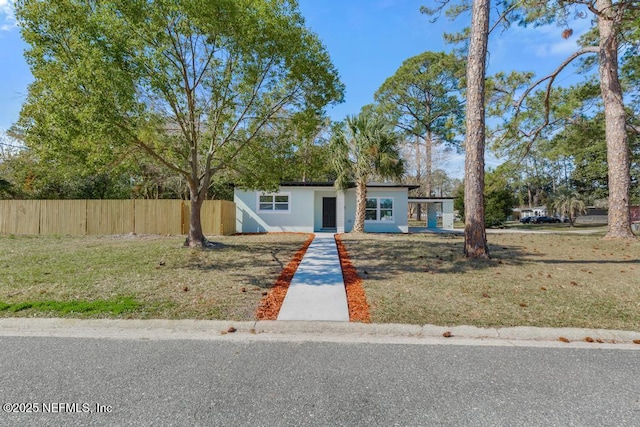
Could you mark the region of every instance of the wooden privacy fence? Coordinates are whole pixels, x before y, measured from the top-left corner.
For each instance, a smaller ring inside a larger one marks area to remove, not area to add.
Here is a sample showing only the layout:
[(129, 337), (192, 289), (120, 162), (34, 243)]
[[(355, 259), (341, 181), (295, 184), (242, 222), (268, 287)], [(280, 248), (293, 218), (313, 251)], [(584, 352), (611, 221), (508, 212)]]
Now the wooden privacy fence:
[[(190, 202), (179, 200), (134, 200), (0, 200), (0, 234), (95, 235), (126, 234), (132, 232), (139, 234), (187, 234), (189, 227)], [(230, 235), (235, 233), (235, 203), (227, 201), (204, 201), (201, 212), (202, 227), (205, 235)]]

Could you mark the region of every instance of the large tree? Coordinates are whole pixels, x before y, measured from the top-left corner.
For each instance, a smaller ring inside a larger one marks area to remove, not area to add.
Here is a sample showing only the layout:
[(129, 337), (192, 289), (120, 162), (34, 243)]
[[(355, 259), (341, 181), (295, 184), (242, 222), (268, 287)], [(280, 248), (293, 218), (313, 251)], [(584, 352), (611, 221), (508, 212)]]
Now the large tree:
[(489, 258), (489, 250), (486, 237), (484, 202), (484, 172), (485, 161), (484, 157), (486, 132), (485, 113), (485, 83), (489, 28), (490, 0), (474, 0), (472, 6), (472, 14), (466, 76), (467, 84), (465, 155), (465, 177), (464, 182), (465, 194), (464, 198), (465, 210), (465, 235), (464, 252), (467, 257), (474, 258)]
[[(534, 91), (539, 85), (546, 85), (542, 99), (545, 111), (538, 115), (539, 124), (520, 135), (528, 141), (527, 147), (531, 147), (536, 139), (545, 132), (549, 133), (548, 127), (558, 123), (550, 118), (551, 112), (557, 105), (554, 100), (553, 86), (561, 72), (576, 59), (594, 56), (598, 65), (598, 81), (605, 115), (609, 190), (609, 228), (606, 238), (634, 238), (630, 225), (630, 174), (629, 149), (625, 127), (630, 127), (626, 121), (630, 118), (623, 107), (625, 99), (619, 77), (619, 50), (625, 45), (632, 48), (626, 50), (625, 60), (632, 63), (635, 57), (633, 44), (638, 42), (638, 13), (640, 5), (636, 0), (557, 0), (551, 1), (533, 0), (496, 1), (497, 18), (495, 28), (502, 22), (506, 28), (514, 22), (525, 25), (545, 25), (555, 22), (565, 27), (562, 37), (571, 37), (572, 31), (569, 25), (573, 17), (592, 18), (595, 27), (582, 39), (582, 47), (572, 54), (552, 72), (536, 81), (526, 90), (520, 100), (516, 102), (516, 117), (523, 111), (534, 111), (526, 104), (530, 94), (534, 94), (534, 103), (541, 99)], [(456, 16), (469, 10), (470, 3), (464, 1), (452, 2), (447, 12), (451, 16)], [(451, 0), (434, 0), (440, 7), (422, 9), (431, 14), (439, 13)], [(460, 41), (469, 40), (464, 32), (455, 37), (450, 35), (449, 40)], [(515, 91), (503, 91), (508, 100)], [(591, 63), (587, 58), (583, 65)], [(637, 133), (640, 129), (633, 128)]]
[[(486, 185), (484, 189), (485, 227), (493, 227), (502, 226), (507, 220), (511, 214), (515, 202), (514, 197), (514, 192), (504, 171), (503, 164), (495, 170), (485, 173), (485, 181)], [(465, 208), (464, 185), (460, 185), (457, 189), (454, 196), (454, 209), (461, 213), (465, 212)]]
[(430, 197), (434, 189), (433, 177), (434, 173), (433, 162), (435, 148), (441, 144), (453, 145), (458, 143), (457, 137), (461, 135), (464, 119), (464, 104), (462, 96), (462, 81), (464, 77), (464, 62), (454, 55), (441, 52), (432, 52), (428, 51), (404, 61), (398, 70), (382, 84), (373, 97), (380, 105), (380, 109), (389, 116), (407, 137), (411, 155), (406, 158), (412, 161), (416, 180), (423, 190), (423, 195)]
[[(422, 7), (421, 12), (438, 16), (447, 5), (447, 15), (453, 18), (470, 11), (471, 15), (471, 26), (458, 34), (444, 34), (445, 39), (450, 42), (463, 42), (462, 52), (467, 52), (466, 75), (465, 141), (464, 143), (465, 153), (464, 200), (465, 218), (465, 234), (464, 255), (470, 258), (490, 258), (486, 236), (484, 202), (484, 178), (486, 131), (485, 91), (486, 77), (486, 67), (490, 29), (490, 0), (457, 1), (443, 0), (433, 0), (438, 6), (434, 8)], [(502, 14), (496, 24), (502, 20)], [(499, 6), (506, 6), (502, 1)]]
[[(622, 41), (633, 25), (640, 7), (639, 2), (632, 0), (613, 1), (609, 0), (561, 0), (553, 1), (529, 0), (513, 0), (512, 4), (521, 11), (520, 23), (539, 25), (555, 21), (565, 25), (569, 16), (573, 13), (586, 17), (591, 16), (596, 24), (592, 31), (583, 40), (583, 47), (571, 55), (551, 73), (537, 81), (525, 91), (525, 97), (538, 85), (545, 83), (547, 95), (545, 99), (546, 114), (540, 129), (550, 124), (548, 117), (553, 105), (550, 99), (552, 85), (560, 73), (574, 60), (585, 55), (593, 55), (597, 57), (600, 92), (604, 111), (607, 154), (609, 195), (608, 212), (608, 232), (605, 238), (635, 238), (630, 226), (630, 159), (628, 137), (626, 129), (628, 116), (625, 110), (624, 95), (619, 76), (619, 52)], [(572, 31), (568, 27), (564, 33), (565, 37), (570, 36)]]
[(350, 183), (355, 182), (356, 190), (356, 209), (354, 225), (352, 229), (353, 233), (364, 233), (367, 193), (366, 185), (372, 178), (400, 178), (404, 169), (398, 150), (399, 139), (391, 124), (370, 109), (365, 108), (359, 115), (348, 117), (345, 122), (337, 125), (331, 138), (330, 146), (332, 161), (337, 174), (336, 189), (346, 189)]
[(187, 183), (191, 205), (188, 244), (195, 247), (206, 244), (200, 220), (200, 209), (214, 178), (228, 170), (251, 170), (257, 185), (265, 186), (277, 178), (271, 173), (267, 181), (258, 174), (262, 166), (272, 167), (268, 157), (258, 158), (278, 142), (277, 132), (317, 121), (326, 104), (342, 99), (342, 86), (326, 52), (315, 35), (307, 30), (294, 0), (60, 0), (53, 2), (18, 0), (15, 8), (23, 37), (30, 47), (26, 55), (35, 79), (21, 113), (20, 123), (28, 146), (55, 153), (80, 151), (89, 161), (103, 164), (127, 155), (144, 154), (183, 178)]

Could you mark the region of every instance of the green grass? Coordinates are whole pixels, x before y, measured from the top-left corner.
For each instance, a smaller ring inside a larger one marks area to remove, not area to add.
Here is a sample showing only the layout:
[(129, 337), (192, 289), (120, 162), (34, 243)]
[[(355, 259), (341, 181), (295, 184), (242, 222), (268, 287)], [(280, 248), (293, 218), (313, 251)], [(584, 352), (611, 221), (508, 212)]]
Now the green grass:
[(123, 297), (112, 300), (76, 301), (54, 301), (50, 300), (40, 301), (29, 301), (14, 303), (6, 303), (0, 302), (0, 312), (16, 313), (27, 310), (35, 312), (42, 312), (53, 315), (83, 314), (89, 315), (100, 314), (107, 314), (116, 316), (135, 311), (140, 307), (140, 303), (129, 297)]
[[(383, 235), (368, 234), (361, 236), (346, 234), (343, 238), (357, 271), (363, 279), (374, 322), (451, 325), (579, 327), (640, 330), (640, 241), (604, 241), (600, 235), (490, 233), (488, 237), (492, 259), (488, 261), (467, 260), (462, 255), (463, 236), (447, 234)], [(256, 307), (263, 294), (274, 284), (282, 269), (304, 242), (306, 235), (290, 234), (215, 237), (216, 249), (201, 251), (183, 247), (182, 237), (135, 236), (73, 237), (49, 236), (0, 236), (0, 317), (152, 318), (253, 320)]]
[(216, 247), (210, 250), (195, 250), (183, 247), (183, 237), (139, 236), (63, 237), (59, 236), (0, 236), (0, 300), (4, 309), (0, 310), (0, 316), (39, 316), (90, 317), (253, 320), (257, 306), (264, 293), (274, 284), (283, 268), (302, 245), (307, 236), (298, 234), (268, 234), (248, 236), (227, 236), (215, 237)]
[[(524, 224), (514, 221), (505, 223), (505, 228), (510, 229), (537, 231), (569, 232), (578, 231), (587, 231), (597, 233), (605, 234), (607, 230), (607, 225), (603, 224), (581, 223), (577, 224), (572, 227), (567, 223), (556, 223), (534, 224)], [(462, 228), (464, 228), (463, 224)]]
[(363, 279), (366, 294), (372, 309), (372, 321), (379, 322), (418, 324), (496, 326), (528, 326), (577, 327), (640, 330), (640, 241), (610, 241), (594, 235), (552, 234), (492, 233), (488, 237), (492, 259), (488, 261), (467, 260), (463, 255), (463, 237), (458, 235), (344, 235), (343, 239), (358, 273)]

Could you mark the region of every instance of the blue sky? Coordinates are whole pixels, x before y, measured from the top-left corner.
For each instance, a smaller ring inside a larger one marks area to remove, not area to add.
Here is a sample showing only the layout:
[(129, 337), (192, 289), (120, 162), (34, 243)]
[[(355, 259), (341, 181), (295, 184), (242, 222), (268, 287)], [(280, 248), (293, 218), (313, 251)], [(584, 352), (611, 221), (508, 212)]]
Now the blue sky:
[[(421, 14), (418, 9), (429, 0), (299, 0), (300, 9), (309, 27), (318, 35), (327, 49), (346, 87), (345, 102), (328, 110), (330, 117), (335, 120), (340, 120), (351, 114), (357, 114), (361, 107), (373, 101), (373, 95), (385, 79), (392, 76), (405, 59), (428, 50), (434, 51), (451, 49), (443, 41), (442, 35), (444, 31), (452, 31), (469, 24), (461, 18), (453, 23), (444, 17), (434, 24), (429, 22), (429, 17)], [(504, 33), (495, 33), (490, 42), (489, 72), (520, 70), (533, 71), (540, 75), (554, 69), (569, 54), (576, 50), (577, 35), (566, 40), (561, 37), (562, 29), (555, 26), (548, 26), (534, 29), (513, 28)], [(22, 42), (13, 17), (12, 0), (0, 0), (0, 131), (8, 128), (18, 117), (21, 105), (25, 98), (28, 85), (32, 78), (23, 57), (23, 52), (27, 46)], [(454, 156), (447, 168), (452, 175), (461, 175), (460, 156)], [(588, 19), (576, 22), (575, 34), (581, 34), (589, 24)], [(560, 83), (568, 83), (576, 77), (569, 70), (559, 79)], [(497, 164), (496, 159), (488, 158), (488, 165)]]

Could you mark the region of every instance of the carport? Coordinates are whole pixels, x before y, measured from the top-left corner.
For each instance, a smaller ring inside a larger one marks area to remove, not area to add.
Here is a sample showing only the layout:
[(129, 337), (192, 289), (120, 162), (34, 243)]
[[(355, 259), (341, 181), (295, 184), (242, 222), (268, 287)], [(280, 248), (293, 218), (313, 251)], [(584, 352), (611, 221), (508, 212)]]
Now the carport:
[[(454, 230), (454, 217), (453, 198), (408, 198), (409, 208), (409, 212), (412, 212), (412, 207), (425, 206), (426, 204), (426, 210), (425, 227), (432, 229)], [(440, 212), (442, 216), (442, 226), (438, 228), (438, 212)], [(418, 210), (423, 211), (420, 207)]]

